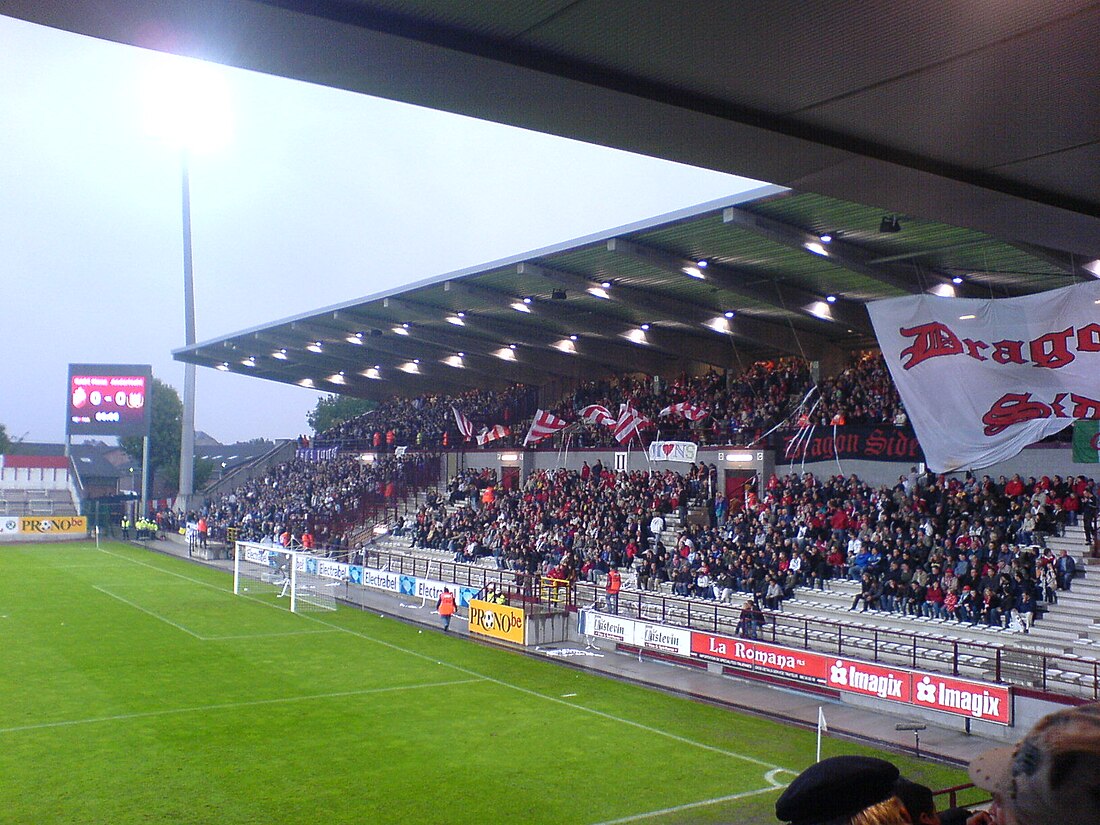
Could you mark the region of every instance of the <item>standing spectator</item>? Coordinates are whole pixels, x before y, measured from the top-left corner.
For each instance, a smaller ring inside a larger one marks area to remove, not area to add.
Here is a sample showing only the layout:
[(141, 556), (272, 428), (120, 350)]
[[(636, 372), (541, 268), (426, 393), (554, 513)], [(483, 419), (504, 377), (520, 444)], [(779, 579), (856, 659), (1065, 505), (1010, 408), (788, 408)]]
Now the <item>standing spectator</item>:
[(1071, 587), (1072, 580), (1076, 571), (1076, 564), (1074, 559), (1069, 555), (1067, 550), (1063, 549), (1055, 564), (1055, 566), (1059, 589), (1069, 591)]
[(612, 566), (608, 572), (605, 589), (606, 603), (607, 612), (613, 614), (618, 614), (619, 608), (619, 595), (621, 588), (621, 576), (616, 566)]

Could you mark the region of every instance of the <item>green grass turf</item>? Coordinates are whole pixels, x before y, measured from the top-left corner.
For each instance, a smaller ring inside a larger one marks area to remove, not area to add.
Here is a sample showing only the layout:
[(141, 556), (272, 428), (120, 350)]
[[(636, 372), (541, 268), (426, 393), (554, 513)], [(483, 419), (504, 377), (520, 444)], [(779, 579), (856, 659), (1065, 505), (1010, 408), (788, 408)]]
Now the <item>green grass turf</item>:
[[(602, 823), (709, 800), (746, 795), (639, 819), (643, 822), (772, 823), (776, 789), (813, 760), (814, 734), (622, 683), (356, 610), (294, 616), (274, 601), (232, 596), (228, 574), (120, 544), (71, 544), (0, 547), (0, 821), (18, 823), (382, 823), (451, 821), (497, 823)], [(966, 781), (961, 771), (890, 755), (909, 777), (940, 788)], [(826, 755), (874, 751), (827, 739)]]

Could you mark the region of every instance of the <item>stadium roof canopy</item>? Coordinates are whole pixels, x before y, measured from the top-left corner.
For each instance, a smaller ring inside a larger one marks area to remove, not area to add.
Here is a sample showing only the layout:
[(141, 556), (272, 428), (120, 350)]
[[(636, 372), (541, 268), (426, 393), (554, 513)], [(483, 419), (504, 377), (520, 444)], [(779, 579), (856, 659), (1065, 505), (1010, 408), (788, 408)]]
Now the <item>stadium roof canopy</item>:
[(736, 369), (761, 356), (794, 354), (836, 365), (843, 352), (875, 343), (864, 303), (881, 298), (926, 292), (973, 297), (1000, 297), (1057, 288), (1091, 276), (1069, 271), (1062, 260), (977, 232), (806, 193), (767, 188), (515, 257), (425, 280), (407, 287), (317, 310), (175, 351), (176, 359), (258, 377), (368, 398), (483, 387), (499, 389), (516, 382), (545, 386), (634, 371), (665, 373), (710, 366)]
[[(418, 390), (424, 379), (395, 369), (416, 357), (439, 389), (591, 375), (613, 368), (649, 369), (687, 358), (706, 363), (750, 351), (805, 351), (812, 356), (868, 340), (863, 300), (932, 286), (953, 271), (997, 292), (1038, 290), (1100, 272), (1100, 5), (1093, 0), (1024, 0), (1020, 2), (868, 3), (855, 0), (803, 0), (746, 5), (720, 0), (636, 4), (608, 0), (192, 0), (0, 0), (0, 13), (75, 32), (472, 116), (767, 181), (807, 194), (776, 195), (733, 210), (728, 223), (720, 206), (553, 250), (420, 284), (406, 293), (359, 301), (201, 345), (179, 356), (285, 381), (336, 375), (346, 384), (317, 386), (366, 396)], [(709, 269), (707, 280), (686, 280), (676, 263), (697, 257), (728, 265)], [(843, 296), (830, 308), (836, 321), (821, 321), (806, 309), (810, 294)], [(808, 233), (836, 233), (829, 260), (804, 249)], [(708, 313), (737, 310), (732, 335), (705, 328)], [(478, 348), (478, 343), (519, 345), (514, 365)], [(466, 367), (434, 372), (445, 351), (467, 352)], [(577, 333), (577, 355), (561, 352), (546, 338)], [(620, 333), (649, 322), (649, 346), (628, 342)], [(538, 311), (522, 315), (499, 301), (531, 296)], [(299, 359), (300, 344), (332, 339), (313, 361)], [(353, 375), (376, 363), (394, 377), (384, 383)], [(607, 301), (585, 291), (596, 278), (615, 281)], [(877, 233), (883, 215), (900, 215), (902, 233)], [(340, 334), (363, 331), (371, 346), (342, 342)], [(442, 312), (467, 312), (463, 327), (440, 319)], [(284, 347), (288, 360), (273, 365), (265, 356)], [(406, 323), (413, 335), (392, 334), (392, 325)], [(256, 368), (240, 365), (249, 354), (258, 357)]]
[(108, 40), (172, 52), (624, 149), (895, 211), (1074, 254), (1084, 264), (1100, 258), (1100, 7), (1096, 0), (1049, 0), (870, 3), (859, 0), (786, 0), (748, 5), (727, 0), (633, 3), (618, 0), (139, 0), (0, 0), (0, 13)]

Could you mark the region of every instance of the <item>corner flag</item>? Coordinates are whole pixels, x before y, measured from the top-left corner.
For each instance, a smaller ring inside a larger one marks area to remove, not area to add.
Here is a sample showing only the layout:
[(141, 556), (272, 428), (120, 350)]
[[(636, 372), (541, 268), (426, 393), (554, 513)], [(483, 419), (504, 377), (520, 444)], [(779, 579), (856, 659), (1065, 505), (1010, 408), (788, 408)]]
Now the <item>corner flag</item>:
[(821, 759), (821, 747), (822, 735), (828, 731), (826, 720), (823, 713), (823, 708), (819, 706), (818, 722), (817, 727), (817, 737), (816, 760), (818, 763)]

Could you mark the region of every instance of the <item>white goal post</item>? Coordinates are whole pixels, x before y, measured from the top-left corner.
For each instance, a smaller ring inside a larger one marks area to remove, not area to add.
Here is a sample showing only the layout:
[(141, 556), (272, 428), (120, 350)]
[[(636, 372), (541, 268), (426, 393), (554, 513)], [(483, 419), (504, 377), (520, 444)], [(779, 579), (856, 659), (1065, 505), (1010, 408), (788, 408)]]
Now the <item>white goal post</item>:
[(336, 591), (342, 582), (317, 575), (318, 557), (299, 551), (251, 542), (237, 541), (234, 548), (233, 589), (234, 594), (265, 599), (284, 599), (291, 612), (318, 611), (336, 610)]

